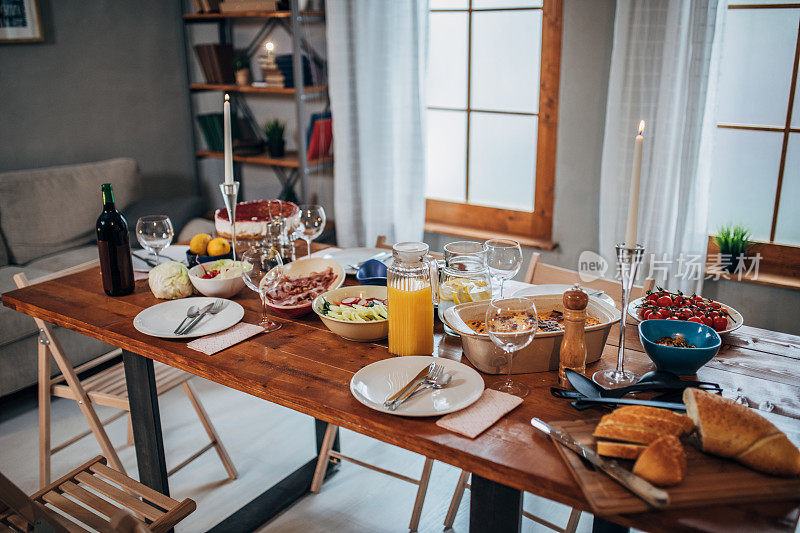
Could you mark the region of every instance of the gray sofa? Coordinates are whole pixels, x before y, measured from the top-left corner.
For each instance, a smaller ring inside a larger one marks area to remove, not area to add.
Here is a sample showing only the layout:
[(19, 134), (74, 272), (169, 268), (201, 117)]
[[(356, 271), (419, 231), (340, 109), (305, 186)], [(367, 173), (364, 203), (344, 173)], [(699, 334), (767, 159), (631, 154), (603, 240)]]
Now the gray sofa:
[[(177, 234), (187, 222), (203, 213), (204, 205), (199, 197), (173, 198), (168, 201), (143, 200), (138, 165), (133, 159), (119, 158), (93, 163), (0, 173), (0, 294), (15, 289), (14, 275), (22, 271), (31, 279), (97, 258), (94, 229), (96, 219), (101, 210), (100, 185), (109, 181), (113, 186), (116, 206), (125, 214), (132, 231), (137, 217), (144, 214), (161, 213), (171, 216)], [(34, 384), (36, 379), (37, 329), (32, 318), (5, 307), (0, 307), (0, 397)], [(110, 351), (110, 346), (88, 337), (58, 327), (57, 334), (74, 366)], [(130, 241), (136, 246), (133, 234)]]

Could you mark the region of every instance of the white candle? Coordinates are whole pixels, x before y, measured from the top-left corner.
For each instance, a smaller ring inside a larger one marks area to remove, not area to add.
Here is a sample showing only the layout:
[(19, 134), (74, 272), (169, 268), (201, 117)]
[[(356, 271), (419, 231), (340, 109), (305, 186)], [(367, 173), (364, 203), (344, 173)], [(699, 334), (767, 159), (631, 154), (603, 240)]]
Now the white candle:
[(637, 244), (637, 232), (640, 182), (641, 178), (642, 151), (643, 143), (643, 133), (645, 126), (645, 121), (641, 120), (639, 124), (638, 134), (635, 139), (635, 145), (629, 197), (628, 215), (625, 244), (626, 248), (634, 248)]
[(230, 106), (229, 95), (225, 94), (224, 109), (224, 175), (225, 183), (229, 184), (233, 183), (232, 147), (231, 129)]

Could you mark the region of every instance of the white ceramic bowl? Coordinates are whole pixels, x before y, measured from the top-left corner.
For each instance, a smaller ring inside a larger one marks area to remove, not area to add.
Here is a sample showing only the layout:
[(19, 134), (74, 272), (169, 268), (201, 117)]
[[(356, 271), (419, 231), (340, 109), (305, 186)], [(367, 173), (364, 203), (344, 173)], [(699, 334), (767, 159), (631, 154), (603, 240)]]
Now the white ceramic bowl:
[(235, 278), (217, 279), (204, 279), (201, 277), (204, 271), (202, 265), (197, 265), (189, 269), (189, 277), (192, 284), (196, 290), (205, 296), (220, 298), (231, 298), (240, 292), (245, 285), (243, 278), (240, 276)]
[[(506, 359), (502, 352), (491, 340), (487, 334), (478, 334), (467, 325), (466, 321), (484, 318), (489, 301), (463, 303), (447, 309), (444, 314), (445, 323), (460, 334), (464, 353), (478, 370), (491, 374), (506, 373)], [(530, 344), (514, 354), (512, 365), (512, 374), (557, 370), (563, 331), (537, 333)], [(619, 310), (598, 298), (590, 296), (586, 314), (598, 319), (601, 323), (585, 327), (587, 352), (587, 364), (597, 361), (602, 354), (611, 327), (620, 320), (621, 314)], [(564, 311), (562, 294), (530, 296), (525, 297), (534, 301), (539, 314), (555, 309)]]
[(353, 322), (331, 318), (321, 314), (323, 299), (335, 304), (346, 298), (350, 297), (387, 299), (387, 287), (381, 286), (362, 285), (342, 287), (325, 293), (319, 296), (314, 300), (312, 308), (322, 321), (331, 331), (348, 340), (363, 342), (368, 342), (383, 339), (388, 336), (388, 320), (369, 322)]
[[(288, 276), (292, 277), (305, 276), (315, 272), (319, 272), (323, 271), (329, 267), (332, 268), (335, 276), (328, 288), (330, 290), (339, 288), (343, 283), (345, 279), (345, 274), (344, 270), (340, 264), (334, 260), (317, 257), (304, 257), (280, 267)], [(267, 306), (279, 315), (287, 317), (300, 317), (310, 312), (312, 307), (312, 302), (296, 305), (281, 305), (275, 304), (267, 300)]]

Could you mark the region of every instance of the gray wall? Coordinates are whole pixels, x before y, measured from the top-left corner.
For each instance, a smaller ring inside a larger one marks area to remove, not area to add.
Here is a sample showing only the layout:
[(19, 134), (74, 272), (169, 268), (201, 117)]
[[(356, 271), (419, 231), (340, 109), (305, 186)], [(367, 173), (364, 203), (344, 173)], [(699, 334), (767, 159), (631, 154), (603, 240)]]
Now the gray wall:
[(174, 192), (193, 195), (196, 190), (193, 162), (180, 3), (160, 0), (119, 1), (109, 0), (39, 0), (46, 41), (38, 44), (0, 44), (0, 171), (93, 161), (120, 156), (131, 156), (139, 162), (151, 196)]

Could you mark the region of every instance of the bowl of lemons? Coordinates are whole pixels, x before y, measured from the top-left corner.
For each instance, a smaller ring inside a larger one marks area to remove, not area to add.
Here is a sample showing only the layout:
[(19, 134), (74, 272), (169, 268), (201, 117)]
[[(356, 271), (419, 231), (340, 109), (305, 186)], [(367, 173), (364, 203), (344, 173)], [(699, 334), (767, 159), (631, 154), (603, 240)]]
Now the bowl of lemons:
[(202, 263), (206, 263), (223, 259), (233, 259), (233, 254), (229, 240), (219, 237), (213, 238), (210, 234), (201, 233), (194, 236), (190, 241), (189, 248), (186, 253), (188, 264), (191, 267)]

